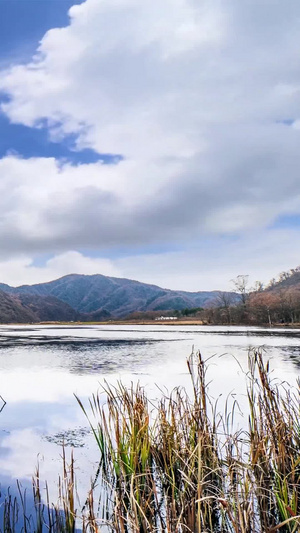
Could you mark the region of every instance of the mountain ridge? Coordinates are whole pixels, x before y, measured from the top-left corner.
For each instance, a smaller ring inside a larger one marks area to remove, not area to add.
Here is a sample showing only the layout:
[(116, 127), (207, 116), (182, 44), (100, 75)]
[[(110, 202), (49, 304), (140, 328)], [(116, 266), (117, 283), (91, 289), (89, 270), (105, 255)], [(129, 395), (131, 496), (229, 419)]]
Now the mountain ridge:
[(153, 284), (148, 284), (135, 280), (106, 276), (101, 274), (83, 275), (73, 273), (48, 282), (30, 285), (22, 285), (15, 287), (5, 284), (0, 284), (0, 290), (10, 295), (21, 295), (28, 294), (43, 297), (53, 297), (65, 303), (78, 313), (85, 315), (106, 313), (119, 318), (136, 311), (164, 311), (174, 309), (180, 310), (185, 308), (200, 307), (205, 307), (213, 302), (220, 291), (198, 291), (194, 292), (166, 289)]
[(35, 323), (43, 321), (74, 321), (80, 319), (80, 314), (77, 312), (67, 304), (56, 298), (51, 296), (40, 297), (35, 295), (14, 293), (10, 294), (0, 289), (0, 323)]

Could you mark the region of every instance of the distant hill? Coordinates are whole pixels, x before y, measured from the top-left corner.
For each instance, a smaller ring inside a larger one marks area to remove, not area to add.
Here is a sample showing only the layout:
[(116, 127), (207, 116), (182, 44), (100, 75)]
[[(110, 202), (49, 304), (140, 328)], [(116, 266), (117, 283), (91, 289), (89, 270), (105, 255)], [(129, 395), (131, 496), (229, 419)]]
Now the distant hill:
[(270, 291), (274, 290), (287, 289), (300, 289), (300, 267), (297, 267), (286, 272), (282, 272), (279, 276), (278, 280), (272, 280), (266, 290)]
[[(25, 306), (25, 295), (30, 295), (42, 298), (42, 300), (31, 300), (30, 304), (26, 302), (26, 309), (41, 316), (43, 304), (48, 308), (44, 315), (58, 316), (52, 320), (68, 320), (63, 318), (58, 318), (59, 310), (55, 306), (54, 301), (45, 300), (50, 297), (57, 299), (71, 307), (75, 318), (79, 313), (82, 319), (100, 320), (109, 316), (122, 317), (136, 311), (149, 311), (179, 309), (202, 307), (208, 307), (216, 298), (218, 291), (204, 291), (196, 292), (174, 291), (128, 279), (109, 277), (98, 274), (89, 276), (72, 274), (50, 282), (32, 285), (24, 285), (16, 288), (0, 283), (0, 289), (11, 296), (17, 296), (19, 302)], [(61, 308), (61, 313), (72, 315), (70, 308)], [(34, 311), (34, 304), (40, 309)]]
[(34, 313), (30, 309), (26, 309), (17, 299), (4, 292), (0, 289), (0, 323), (30, 323), (36, 321), (36, 317)]
[(8, 294), (1, 290), (0, 291), (0, 323), (34, 323), (44, 321), (74, 321), (79, 319), (80, 315), (68, 305), (54, 297), (40, 297), (35, 295), (25, 294)]
[(81, 315), (68, 304), (52, 296), (38, 296), (38, 295), (18, 293), (10, 296), (28, 312), (33, 314), (35, 318), (34, 322), (55, 321), (64, 321), (64, 322), (81, 320)]

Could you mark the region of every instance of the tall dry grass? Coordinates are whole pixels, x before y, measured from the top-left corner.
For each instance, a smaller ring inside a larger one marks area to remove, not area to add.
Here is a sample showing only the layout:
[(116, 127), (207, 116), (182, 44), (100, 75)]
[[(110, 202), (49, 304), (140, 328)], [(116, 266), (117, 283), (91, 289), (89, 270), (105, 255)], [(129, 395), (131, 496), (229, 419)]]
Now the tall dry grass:
[(299, 383), (295, 389), (275, 383), (259, 352), (249, 354), (249, 368), (246, 374), (249, 414), (248, 428), (232, 431), (232, 420), (235, 412), (220, 414), (209, 396), (206, 384), (206, 366), (200, 353), (191, 356), (187, 362), (192, 384), (192, 395), (179, 387), (153, 405), (139, 384), (127, 388), (120, 382), (117, 387), (106, 385), (104, 391), (106, 403), (100, 393), (92, 396), (88, 408), (78, 401), (88, 419), (99, 449), (99, 469), (84, 505), (80, 507), (77, 501), (73, 457), (68, 467), (63, 456), (63, 474), (60, 478), (58, 500), (54, 505), (46, 495), (43, 499), (38, 472), (33, 482), (34, 506), (29, 518), (21, 489), (17, 499), (5, 498), (2, 531), (12, 533), (20, 530), (20, 516), (22, 531), (43, 531), (72, 533), (79, 529), (86, 532), (141, 533), (273, 533), (277, 531), (288, 533), (300, 531), (300, 412)]

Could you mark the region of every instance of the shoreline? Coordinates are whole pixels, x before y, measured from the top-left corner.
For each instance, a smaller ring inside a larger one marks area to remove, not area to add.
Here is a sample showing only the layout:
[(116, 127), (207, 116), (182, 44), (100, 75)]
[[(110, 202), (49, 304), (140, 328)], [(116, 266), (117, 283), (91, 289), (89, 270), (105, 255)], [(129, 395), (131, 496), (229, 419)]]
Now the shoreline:
[(186, 320), (160, 320), (137, 320), (133, 321), (125, 320), (95, 321), (88, 322), (74, 321), (70, 322), (50, 321), (31, 323), (4, 323), (0, 324), (1, 327), (10, 326), (22, 327), (45, 326), (66, 326), (70, 327), (87, 326), (95, 325), (96, 326), (171, 326), (190, 326), (217, 327), (221, 326), (230, 328), (235, 327), (244, 327), (252, 328), (254, 327), (266, 329), (271, 329), (276, 328), (281, 329), (300, 329), (300, 323), (290, 324), (275, 323), (270, 326), (269, 324), (242, 324), (244, 323), (236, 324), (209, 324), (197, 319), (190, 319)]

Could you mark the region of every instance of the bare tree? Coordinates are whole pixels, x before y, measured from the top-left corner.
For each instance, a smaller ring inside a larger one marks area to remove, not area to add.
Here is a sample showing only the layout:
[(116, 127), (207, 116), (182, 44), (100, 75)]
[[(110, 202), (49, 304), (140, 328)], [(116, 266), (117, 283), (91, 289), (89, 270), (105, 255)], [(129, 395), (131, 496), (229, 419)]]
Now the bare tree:
[(275, 319), (280, 305), (279, 296), (276, 292), (258, 292), (251, 294), (248, 303), (251, 313), (253, 313), (259, 323), (264, 322), (268, 322), (269, 326), (272, 327), (272, 314)]
[(240, 295), (243, 306), (244, 304), (245, 306), (249, 291), (248, 285), (249, 281), (249, 275), (238, 275), (236, 278), (231, 280), (235, 288), (236, 292)]
[(231, 307), (234, 302), (234, 295), (230, 292), (224, 292), (220, 291), (217, 295), (216, 300), (217, 306), (225, 310), (227, 318), (228, 323), (230, 324), (231, 322)]
[(283, 282), (287, 280), (291, 277), (292, 273), (291, 271), (284, 271), (279, 274), (279, 282)]
[(252, 289), (251, 287), (251, 292), (258, 293), (262, 292), (264, 289), (264, 284), (260, 281), (256, 281), (253, 287)]
[(274, 278), (272, 278), (269, 282), (269, 284), (267, 286), (268, 289), (271, 288), (275, 287), (277, 283), (276, 279)]

